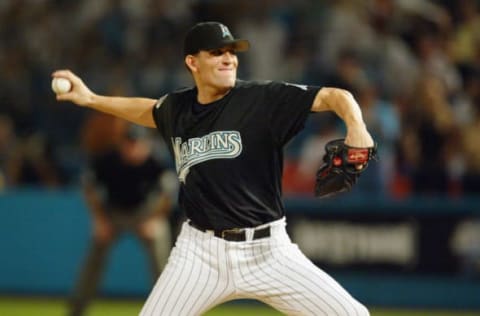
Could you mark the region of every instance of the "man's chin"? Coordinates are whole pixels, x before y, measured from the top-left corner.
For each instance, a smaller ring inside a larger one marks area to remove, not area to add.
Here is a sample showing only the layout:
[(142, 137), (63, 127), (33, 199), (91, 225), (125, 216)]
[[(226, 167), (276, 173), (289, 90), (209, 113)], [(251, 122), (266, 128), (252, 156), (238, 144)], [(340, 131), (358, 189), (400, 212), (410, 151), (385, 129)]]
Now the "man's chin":
[(235, 85), (235, 80), (236, 82), (235, 78), (229, 78), (222, 81), (221, 87), (226, 89), (230, 89), (234, 87)]
[(218, 77), (221, 78), (222, 82), (224, 82), (226, 84), (234, 84), (236, 80), (236, 74), (229, 72), (230, 73), (225, 73), (222, 75)]

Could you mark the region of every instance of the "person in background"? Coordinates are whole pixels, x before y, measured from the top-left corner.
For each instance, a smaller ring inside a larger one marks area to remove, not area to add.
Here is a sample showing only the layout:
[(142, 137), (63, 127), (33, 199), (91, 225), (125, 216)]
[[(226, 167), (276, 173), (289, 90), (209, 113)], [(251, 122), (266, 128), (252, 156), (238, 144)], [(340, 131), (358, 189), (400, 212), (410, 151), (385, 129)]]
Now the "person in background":
[(82, 180), (82, 185), (86, 203), (90, 211), (93, 222), (93, 234), (89, 252), (76, 285), (70, 305), (70, 315), (74, 316), (82, 315), (95, 293), (110, 250), (114, 243), (122, 233), (129, 232), (137, 236), (145, 247), (149, 260), (153, 282), (157, 279), (166, 261), (171, 245), (170, 229), (168, 219), (172, 206), (171, 196), (175, 188), (175, 175), (170, 173), (168, 168), (154, 156), (152, 143), (143, 129), (131, 126), (124, 121), (105, 115), (94, 115), (85, 125), (83, 139), (89, 158), (89, 167)]

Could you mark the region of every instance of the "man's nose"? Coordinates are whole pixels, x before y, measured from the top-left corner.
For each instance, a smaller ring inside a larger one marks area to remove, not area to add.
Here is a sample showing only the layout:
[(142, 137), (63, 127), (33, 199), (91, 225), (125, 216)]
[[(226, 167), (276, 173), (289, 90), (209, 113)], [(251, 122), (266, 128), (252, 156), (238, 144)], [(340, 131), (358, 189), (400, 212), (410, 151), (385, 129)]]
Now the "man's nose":
[(229, 63), (233, 62), (234, 57), (235, 55), (228, 51), (227, 51), (223, 53), (222, 57), (222, 61), (225, 63)]

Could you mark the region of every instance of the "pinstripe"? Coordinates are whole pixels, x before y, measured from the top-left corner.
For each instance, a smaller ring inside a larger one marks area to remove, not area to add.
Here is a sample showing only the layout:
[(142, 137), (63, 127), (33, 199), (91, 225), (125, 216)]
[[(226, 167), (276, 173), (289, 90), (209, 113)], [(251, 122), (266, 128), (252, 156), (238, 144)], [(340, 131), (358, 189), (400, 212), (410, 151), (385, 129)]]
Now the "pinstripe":
[[(324, 287), (328, 287), (332, 290), (327, 292), (333, 296), (334, 293), (343, 300), (343, 302), (342, 306), (345, 308), (346, 305), (351, 305), (348, 303), (351, 303), (353, 310), (357, 316), (358, 316), (358, 311), (356, 307), (355, 308), (356, 303), (357, 303), (355, 299), (348, 294), (348, 292), (342, 288), (337, 284), (332, 283), (335, 282), (326, 272), (324, 277), (320, 275), (320, 281), (321, 279), (324, 283)], [(312, 271), (310, 272), (315, 273), (315, 271), (318, 271), (316, 267), (312, 266), (308, 267), (306, 267), (307, 271)]]
[[(184, 304), (188, 301), (189, 297), (184, 296), (184, 291), (187, 286), (191, 281), (192, 276), (194, 272), (198, 266), (197, 256), (198, 248), (198, 243), (195, 237), (192, 238), (191, 234), (192, 230), (189, 230), (189, 236), (192, 241), (193, 249), (187, 248), (192, 251), (187, 252), (185, 263), (183, 267), (181, 276), (175, 284), (174, 288), (172, 289), (172, 293), (176, 293), (175, 294), (172, 299), (175, 298), (175, 302), (170, 306), (170, 312), (165, 312), (165, 315), (179, 315), (179, 313), (175, 312), (179, 306)], [(180, 299), (184, 299), (184, 302), (179, 302)], [(188, 276), (186, 273), (188, 269)], [(179, 288), (178, 292), (175, 291)], [(166, 311), (169, 309), (165, 309)], [(164, 306), (167, 307), (167, 305)]]
[(154, 312), (158, 304), (162, 299), (162, 295), (163, 296), (167, 295), (168, 291), (168, 288), (171, 281), (176, 273), (179, 273), (179, 269), (177, 267), (180, 262), (181, 258), (180, 250), (181, 244), (180, 242), (179, 244), (179, 248), (175, 249), (177, 250), (174, 257), (173, 258), (171, 266), (173, 271), (168, 274), (167, 275), (167, 279), (162, 283), (160, 285), (156, 291), (156, 298), (152, 301), (153, 305), (151, 306), (149, 315), (153, 315)]
[[(177, 267), (180, 262), (181, 258), (181, 250), (186, 242), (190, 240), (182, 235), (178, 239), (176, 247), (172, 251), (167, 265), (165, 270), (162, 274), (151, 296), (147, 301), (144, 315), (152, 315), (161, 299), (162, 295), (166, 295), (168, 286), (170, 282), (173, 277), (179, 270)], [(151, 310), (148, 312), (146, 311)]]
[[(192, 300), (192, 295), (197, 285), (202, 274), (203, 268), (206, 264), (208, 272), (208, 276), (204, 284), (203, 289), (199, 293), (194, 303), (190, 305), (190, 310), (192, 310), (194, 306), (205, 289), (208, 286), (209, 282), (210, 273), (212, 268), (211, 253), (211, 242), (212, 238), (206, 234), (202, 234), (201, 248), (202, 248), (200, 253), (195, 255), (193, 260), (196, 265), (200, 264), (200, 270), (197, 275), (196, 281), (189, 285), (190, 290), (188, 295), (185, 296)], [(182, 315), (182, 310), (188, 305), (186, 300), (183, 305), (178, 314), (178, 315)], [(202, 255), (209, 256), (205, 264), (202, 259)], [(204, 251), (204, 245), (208, 238), (208, 246), (207, 251)], [(183, 294), (185, 287), (189, 281), (187, 278), (187, 281), (184, 286), (184, 287), (180, 292)], [(200, 262), (196, 260), (198, 256)], [(179, 296), (176, 302), (174, 305), (178, 302)], [(189, 313), (185, 314), (189, 316)]]
[[(175, 272), (180, 276), (175, 278), (174, 277), (175, 273), (172, 273), (172, 277), (169, 281), (168, 286), (171, 280), (180, 280), (184, 277), (185, 267), (188, 261), (189, 256), (190, 252), (190, 245), (193, 239), (189, 230), (185, 230), (188, 234), (187, 239), (186, 237), (187, 242), (184, 250), (179, 252), (179, 265), (183, 258), (183, 263), (180, 269), (177, 268)], [(168, 294), (163, 305), (158, 315), (170, 315), (168, 314), (163, 314), (165, 308), (166, 308), (175, 289), (178, 284), (174, 282), (172, 287), (166, 286), (164, 291)], [(155, 304), (154, 311), (157, 309), (157, 305), (161, 302), (160, 298)]]
[[(208, 272), (207, 279), (202, 289), (203, 290), (200, 290), (199, 294), (191, 306), (189, 310), (186, 314), (186, 315), (190, 315), (194, 309), (200, 298), (205, 291), (208, 290), (208, 286), (210, 279), (211, 272), (214, 268), (213, 262), (212, 259), (212, 252), (214, 248), (211, 245), (213, 238), (210, 237), (208, 240), (209, 243), (208, 248), (208, 257), (207, 266)], [(213, 292), (216, 288), (217, 284), (218, 284), (220, 275), (218, 270), (217, 280), (212, 292), (210, 292), (209, 298)], [(218, 259), (218, 252), (217, 250), (217, 256), (216, 256)], [(199, 313), (202, 309), (198, 309)]]
[[(301, 288), (305, 289), (307, 293), (314, 294), (318, 292), (312, 290), (312, 288), (316, 288), (323, 292), (327, 292), (322, 287), (311, 280), (309, 276), (305, 276), (297, 271), (287, 264), (281, 259), (285, 258), (289, 258), (295, 255), (294, 249), (295, 245), (291, 242), (286, 232), (282, 232), (287, 239), (280, 242), (276, 239), (272, 239), (270, 251), (278, 265), (291, 272), (286, 274), (292, 277), (289, 279), (296, 280), (301, 286)], [(338, 315), (339, 315), (338, 311), (322, 296), (315, 295), (318, 299), (325, 303), (326, 307), (327, 306)], [(295, 262), (295, 266), (299, 266), (301, 271), (305, 267), (306, 267), (309, 261), (300, 260), (299, 262)], [(292, 278), (297, 274), (308, 282), (298, 282), (298, 278)], [(313, 275), (317, 275), (318, 271), (313, 271)], [(313, 284), (313, 286), (307, 286), (307, 283)], [(313, 305), (318, 307), (318, 305), (314, 304)], [(308, 301), (312, 302), (310, 298)], [(280, 250), (283, 248), (285, 251)], [(289, 256), (285, 255), (286, 252)]]
[(234, 295), (237, 294), (238, 290), (237, 291), (237, 286), (234, 273), (233, 272), (233, 266), (232, 259), (229, 252), (229, 244), (226, 242), (224, 242), (225, 248), (226, 263), (227, 271), (230, 279), (231, 276), (231, 280), (234, 290)]
[[(355, 307), (356, 303), (360, 304), (339, 284), (330, 276), (322, 270), (320, 269), (304, 256), (298, 248), (294, 249), (298, 252), (299, 256), (295, 256), (286, 258), (288, 260), (299, 263), (299, 264), (304, 265), (305, 269), (309, 271), (313, 274), (317, 274), (320, 273), (320, 280), (327, 286), (331, 288), (333, 293), (334, 292), (339, 296), (346, 302), (354, 302), (353, 307), (354, 305), (355, 315), (358, 315), (358, 311)], [(304, 258), (304, 260), (296, 260), (296, 258)]]
[[(274, 277), (272, 273), (263, 269), (262, 265), (257, 263), (257, 264), (264, 274), (265, 276), (270, 277), (270, 279), (288, 289), (292, 292), (296, 292), (296, 290), (287, 283), (285, 283), (282, 279)], [(256, 263), (258, 257), (261, 256), (265, 262), (268, 260), (267, 256), (267, 252), (272, 252), (270, 243), (266, 244), (263, 243), (259, 245), (259, 252), (256, 256), (254, 253)], [(305, 309), (309, 310), (309, 308), (300, 301), (298, 303), (304, 307)], [(287, 304), (281, 304), (284, 306), (284, 310), (290, 309)], [(271, 265), (272, 270), (274, 270), (279, 273), (281, 272), (275, 269), (275, 265)], [(291, 297), (293, 301), (294, 298), (292, 294), (286, 294), (285, 296)], [(281, 288), (275, 287), (280, 293), (282, 293)], [(271, 299), (273, 303), (272, 305), (275, 306), (275, 300)], [(255, 248), (253, 248), (253, 252), (255, 253)], [(286, 299), (285, 302), (289, 302)], [(284, 295), (282, 295), (283, 300)], [(267, 280), (268, 284), (271, 284), (268, 282)], [(261, 248), (266, 248), (264, 249)], [(296, 310), (291, 310), (294, 311)]]
[[(278, 287), (274, 286), (273, 287), (274, 282), (266, 282), (265, 276), (266, 277), (271, 279), (272, 280), (280, 282), (278, 283), (283, 283), (279, 280), (277, 280), (271, 277), (270, 274), (265, 272), (262, 266), (262, 263), (258, 260), (259, 258), (255, 256), (255, 248), (261, 248), (263, 245), (263, 243), (257, 245), (253, 244), (251, 248), (252, 257), (254, 260), (254, 267), (256, 267), (256, 269), (251, 269), (249, 264), (247, 267), (251, 273), (255, 280), (255, 275), (257, 275), (256, 279), (261, 280), (262, 284), (266, 284), (268, 289), (266, 292), (267, 295), (270, 295), (272, 290), (277, 290), (278, 292), (282, 292), (281, 291)], [(265, 256), (264, 259), (265, 261)]]
[[(307, 277), (298, 272), (297, 270), (293, 269), (288, 265), (283, 262), (275, 254), (275, 259), (278, 264), (290, 272), (286, 274), (290, 280), (298, 280), (298, 276), (302, 277), (303, 281), (304, 282), (296, 281), (300, 288), (302, 288), (309, 292), (313, 294), (327, 306), (337, 315), (341, 316), (342, 314), (339, 313), (334, 306), (333, 306), (326, 300), (321, 296), (316, 295), (316, 291), (312, 289), (315, 288), (322, 292), (327, 292), (322, 287), (313, 282)], [(313, 305), (318, 307), (321, 311), (327, 315), (331, 315), (325, 312), (322, 308), (315, 304), (308, 298), (309, 302), (313, 303)], [(310, 286), (306, 285), (310, 282)]]
[[(142, 308), (140, 315), (146, 315), (150, 314), (146, 311), (151, 310), (152, 310), (153, 306), (153, 303), (156, 302), (157, 298), (155, 298), (163, 292), (159, 290), (164, 284), (164, 279), (170, 277), (170, 274), (173, 269), (173, 264), (169, 263), (170, 264), (167, 264), (164, 270), (159, 278), (156, 283), (147, 300)], [(169, 260), (170, 261), (175, 255), (175, 253), (177, 249), (173, 248)], [(151, 311), (150, 312), (151, 315)]]
[[(251, 287), (250, 288), (245, 291), (247, 292), (251, 291), (251, 288), (252, 288), (256, 289), (255, 294), (258, 295), (263, 292), (263, 293), (268, 294), (268, 289), (263, 289), (256, 284), (249, 281), (248, 279), (243, 273), (242, 265), (240, 263), (239, 266), (239, 270), (242, 281)], [(249, 266), (248, 262), (250, 261), (247, 255), (245, 253), (246, 263), (246, 267), (248, 271), (252, 272)], [(255, 274), (251, 273), (246, 273), (247, 277), (248, 275), (252, 276)], [(237, 252), (238, 252), (242, 251), (241, 250), (240, 248)], [(243, 256), (238, 256), (239, 259)], [(252, 245), (254, 244), (250, 245), (248, 246), (254, 246)], [(266, 282), (265, 285), (267, 286)]]
[[(310, 262), (307, 260), (303, 260), (299, 263), (300, 262), (292, 261), (289, 256), (285, 256), (279, 251), (273, 252), (278, 263), (283, 266), (287, 269), (291, 271), (292, 276), (296, 275), (302, 277), (302, 279), (306, 281), (302, 287), (306, 288), (310, 292), (315, 295), (318, 293), (312, 289), (316, 288), (323, 292), (328, 296), (329, 296), (340, 305), (340, 306), (345, 312), (348, 316), (348, 311), (342, 303), (338, 298), (334, 296), (321, 286), (312, 281), (309, 276), (304, 275), (301, 271), (308, 266), (305, 262)], [(316, 296), (322, 300), (338, 315), (344, 315), (340, 313), (330, 304), (327, 301), (323, 300), (321, 296)], [(292, 263), (296, 266), (300, 266), (302, 269), (297, 270), (293, 268), (288, 264), (284, 261), (288, 261)], [(318, 275), (318, 270), (312, 271), (314, 275)], [(307, 283), (314, 286), (306, 287)], [(320, 280), (324, 279), (320, 277)]]
[(234, 294), (236, 290), (235, 282), (232, 274), (231, 273), (232, 269), (231, 268), (231, 259), (229, 258), (228, 249), (228, 245), (227, 243), (222, 241), (223, 245), (224, 243), (224, 248), (225, 270), (225, 274), (227, 278), (227, 281), (224, 290), (221, 291), (224, 292), (228, 287), (231, 282), (233, 285), (234, 291), (233, 289)]
[[(224, 266), (225, 270), (225, 274), (227, 278), (227, 281), (225, 287), (221, 292), (222, 293), (227, 289), (231, 281), (233, 285), (234, 283), (233, 277), (231, 280), (231, 277), (230, 258), (229, 258), (227, 250), (228, 250), (228, 246), (226, 242), (222, 242), (224, 245), (224, 260), (225, 265)], [(220, 267), (223, 261), (221, 262), (219, 262)]]
[[(222, 240), (215, 237), (210, 237), (215, 241), (217, 245), (217, 254), (216, 256), (219, 269), (218, 270), (218, 275), (216, 283), (208, 297), (204, 302), (198, 310), (197, 308), (198, 313), (204, 312), (211, 308), (229, 300), (235, 297), (231, 294), (235, 291), (235, 287), (233, 287), (233, 292), (229, 290), (230, 294), (227, 291), (233, 281), (230, 276), (232, 269), (230, 265), (230, 260), (228, 256), (228, 246), (226, 242)], [(226, 279), (224, 287), (219, 291), (217, 292), (222, 276)], [(223, 254), (221, 254), (221, 247), (223, 244)], [(215, 294), (216, 291), (218, 294)]]
[(167, 293), (171, 293), (168, 288), (169, 288), (169, 285), (175, 274), (179, 273), (180, 270), (177, 267), (180, 262), (181, 258), (180, 251), (181, 250), (177, 249), (178, 250), (173, 262), (172, 261), (173, 271), (167, 275), (168, 277), (161, 285), (156, 291), (156, 298), (152, 301), (153, 305), (151, 305), (150, 311), (149, 315), (154, 315), (155, 309), (156, 311), (157, 306), (162, 299)]
[[(259, 252), (259, 256), (255, 254), (255, 246), (252, 247), (252, 254), (255, 259), (255, 262), (261, 272), (263, 272), (262, 277), (268, 277), (264, 279), (267, 285), (272, 283), (268, 282), (268, 278), (278, 283), (273, 283), (274, 284), (282, 284), (287, 288), (292, 291), (294, 289), (280, 279), (274, 278), (270, 272), (264, 270), (262, 264), (258, 262), (258, 258), (261, 256), (263, 257), (263, 261), (267, 263), (268, 259), (266, 255), (266, 251), (263, 250), (263, 248), (270, 248), (270, 245), (263, 242), (258, 245)], [(272, 297), (272, 299), (264, 299), (265, 303), (270, 302), (269, 305), (275, 307), (275, 301)], [(295, 313), (295, 309), (289, 309), (288, 304), (282, 308), (285, 311), (289, 310)], [(281, 289), (277, 287), (272, 287), (280, 293), (282, 293)], [(292, 294), (286, 294), (286, 296), (293, 298)], [(305, 305), (304, 308), (308, 309)], [(299, 303), (304, 305), (301, 302)]]
[[(251, 243), (249, 248), (252, 250), (251, 257), (252, 258), (249, 257), (246, 261), (247, 276), (250, 275), (252, 280), (260, 280), (264, 277), (261, 274), (256, 277), (256, 271), (255, 267), (260, 268), (259, 264), (257, 263), (257, 259), (254, 255), (255, 251), (254, 252), (255, 244)], [(258, 282), (254, 283), (256, 288), (260, 289), (261, 291), (265, 292), (266, 295), (270, 295), (269, 291), (271, 287), (271, 284), (262, 281), (259, 283), (265, 285), (265, 289), (262, 289), (261, 286), (257, 285)], [(250, 258), (254, 260), (255, 264), (254, 263), (254, 268), (252, 268), (250, 262), (251, 262)], [(247, 284), (247, 278), (242, 275), (243, 279)], [(249, 256), (247, 249), (245, 250), (246, 256)], [(256, 295), (261, 295), (257, 291)], [(242, 270), (241, 267), (240, 270)]]
[[(294, 284), (297, 286), (293, 286), (288, 285), (295, 293), (300, 294), (304, 297), (306, 301), (310, 302), (311, 305), (317, 308), (325, 315), (329, 315), (327, 311), (326, 313), (321, 306), (317, 305), (317, 303), (313, 301), (308, 297), (300, 293), (303, 293), (298, 290), (302, 288), (308, 291), (309, 293), (310, 289), (305, 284), (301, 282), (294, 278), (293, 279), (294, 274), (286, 273), (276, 268), (278, 266), (288, 269), (283, 263), (279, 261), (275, 254), (276, 252), (280, 253), (279, 248), (274, 244), (272, 248), (272, 243), (270, 243), (268, 249), (270, 254), (273, 259), (277, 264), (272, 264), (271, 267), (275, 271), (280, 275), (284, 276)], [(327, 306), (338, 315), (335, 309), (326, 301), (321, 297), (319, 297), (319, 300), (325, 303), (326, 307)], [(303, 306), (313, 314), (311, 315), (315, 315), (315, 312), (310, 310), (307, 306), (304, 305), (301, 301), (297, 300), (297, 303)], [(267, 254), (262, 254), (265, 256)], [(290, 269), (288, 270), (295, 271)]]
[[(216, 245), (216, 252), (213, 256), (214, 260), (216, 260), (218, 267), (217, 274), (217, 278), (214, 286), (210, 287), (211, 291), (208, 291), (208, 287), (206, 285), (201, 293), (208, 294), (207, 298), (203, 300), (203, 302), (197, 310), (199, 314), (200, 313), (208, 309), (210, 305), (215, 305), (219, 304), (227, 299), (230, 294), (226, 293), (229, 283), (229, 276), (226, 258), (226, 252), (224, 252), (222, 256), (220, 249), (222, 244), (219, 239), (212, 237), (211, 236), (210, 241), (213, 241)], [(223, 274), (224, 274), (226, 278), (225, 287), (216, 294), (220, 284)], [(188, 314), (192, 311), (199, 298), (199, 296), (196, 302), (192, 306)], [(214, 248), (210, 246), (209, 249), (213, 250)], [(208, 262), (213, 263), (213, 260)], [(222, 274), (222, 268), (224, 269)], [(210, 260), (212, 260), (211, 257), (210, 255)], [(213, 266), (210, 267), (212, 270)]]
[(335, 281), (326, 273), (322, 271), (311, 263), (311, 262), (307, 260), (308, 264), (305, 264), (305, 260), (303, 261), (299, 261), (289, 257), (286, 257), (286, 260), (290, 260), (292, 262), (298, 262), (303, 263), (305, 269), (309, 271), (313, 274), (324, 273), (325, 277), (320, 276), (320, 280), (327, 286), (325, 287), (329, 287), (333, 290), (328, 292), (332, 296), (334, 292), (343, 299), (345, 303), (353, 302), (352, 306), (356, 316), (358, 316), (358, 311), (355, 306), (356, 300), (352, 297)]

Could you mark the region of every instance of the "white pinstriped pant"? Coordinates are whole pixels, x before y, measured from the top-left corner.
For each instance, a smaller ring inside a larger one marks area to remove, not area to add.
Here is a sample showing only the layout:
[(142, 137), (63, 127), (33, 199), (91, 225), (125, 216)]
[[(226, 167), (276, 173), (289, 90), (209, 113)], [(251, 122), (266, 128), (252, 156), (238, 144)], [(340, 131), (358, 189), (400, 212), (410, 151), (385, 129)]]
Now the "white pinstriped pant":
[[(183, 223), (182, 230), (170, 255), (167, 265), (155, 285), (141, 311), (140, 316), (181, 316), (200, 315), (217, 305), (230, 300), (239, 299), (257, 299), (288, 315), (369, 316), (368, 310), (327, 274), (312, 263), (291, 241), (285, 230), (285, 218), (271, 223), (271, 237), (242, 242), (228, 241), (216, 237), (210, 232), (202, 232), (190, 226), (187, 222)], [(252, 232), (246, 236), (254, 236)]]

